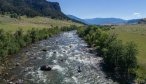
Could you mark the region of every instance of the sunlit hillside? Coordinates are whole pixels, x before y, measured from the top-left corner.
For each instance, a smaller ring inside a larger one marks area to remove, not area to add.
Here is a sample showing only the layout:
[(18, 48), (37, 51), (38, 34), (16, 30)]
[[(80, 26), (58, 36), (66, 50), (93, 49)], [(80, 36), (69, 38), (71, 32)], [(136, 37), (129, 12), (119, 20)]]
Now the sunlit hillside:
[(23, 28), (21, 29), (26, 30), (33, 28), (51, 28), (52, 26), (54, 27), (56, 26), (60, 27), (65, 26), (76, 25), (80, 26), (81, 24), (76, 23), (68, 20), (69, 21), (65, 20), (62, 20), (52, 19), (45, 17), (40, 17), (28, 18), (24, 16), (23, 16), (19, 19), (11, 18), (8, 16), (2, 16), (1, 14), (0, 19), (0, 29), (3, 29), (7, 31), (14, 31), (19, 28)]

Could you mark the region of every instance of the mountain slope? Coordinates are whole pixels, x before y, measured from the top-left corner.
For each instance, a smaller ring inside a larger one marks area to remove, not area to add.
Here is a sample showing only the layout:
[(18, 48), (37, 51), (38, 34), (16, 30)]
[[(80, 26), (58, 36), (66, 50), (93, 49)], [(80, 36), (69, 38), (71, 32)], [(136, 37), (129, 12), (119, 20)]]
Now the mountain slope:
[(142, 19), (141, 18), (138, 22), (138, 24), (146, 24), (146, 18)]
[(133, 19), (128, 21), (127, 24), (146, 24), (146, 18), (142, 19)]
[(52, 18), (63, 19), (68, 19), (68, 17), (61, 12), (61, 7), (60, 9), (59, 3), (55, 2), (49, 2), (45, 0), (0, 0), (0, 13), (4, 14), (5, 13), (15, 13), (19, 15), (25, 15), (29, 17), (40, 16), (47, 16)]
[(137, 23), (141, 20), (139, 19), (131, 19), (133, 20), (129, 20), (128, 19), (127, 24), (139, 24)]
[(83, 20), (85, 19), (81, 19), (75, 16), (71, 15), (67, 15), (69, 18), (79, 21), (85, 24), (89, 24), (85, 21)]

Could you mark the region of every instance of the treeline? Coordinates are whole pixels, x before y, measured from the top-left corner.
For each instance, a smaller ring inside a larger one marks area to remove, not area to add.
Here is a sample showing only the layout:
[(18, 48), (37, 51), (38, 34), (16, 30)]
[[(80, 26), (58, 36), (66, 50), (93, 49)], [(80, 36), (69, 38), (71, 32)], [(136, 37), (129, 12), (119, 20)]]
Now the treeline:
[(129, 42), (125, 44), (120, 40), (117, 39), (117, 35), (113, 34), (109, 34), (107, 31), (111, 28), (104, 26), (105, 27), (99, 26), (91, 26), (87, 27), (82, 27), (78, 29), (78, 33), (80, 37), (81, 37), (92, 47), (96, 48), (96, 50), (99, 54), (99, 55), (103, 57), (104, 65), (105, 69), (107, 70), (110, 75), (111, 76), (113, 77), (123, 84), (127, 83), (133, 79), (136, 75), (137, 61), (136, 57), (137, 53), (137, 49), (135, 44), (133, 42)]
[(75, 27), (76, 29), (76, 26), (72, 26), (70, 27), (66, 27), (58, 28), (58, 27), (46, 29), (46, 28), (39, 30), (34, 28), (25, 32), (21, 29), (19, 29), (14, 33), (10, 32), (6, 32), (2, 29), (0, 29), (0, 62), (3, 62), (6, 57), (10, 55), (12, 55), (18, 52), (21, 48), (26, 47), (26, 46), (41, 40), (44, 39), (46, 39), (52, 36), (61, 32), (62, 31), (69, 31), (74, 29)]
[(25, 15), (29, 17), (42, 16), (46, 16), (51, 18), (62, 19), (69, 19), (68, 17), (61, 12), (61, 7), (60, 9), (59, 3), (55, 2), (49, 2), (46, 0), (0, 0), (0, 14), (16, 14), (13, 16), (21, 16)]

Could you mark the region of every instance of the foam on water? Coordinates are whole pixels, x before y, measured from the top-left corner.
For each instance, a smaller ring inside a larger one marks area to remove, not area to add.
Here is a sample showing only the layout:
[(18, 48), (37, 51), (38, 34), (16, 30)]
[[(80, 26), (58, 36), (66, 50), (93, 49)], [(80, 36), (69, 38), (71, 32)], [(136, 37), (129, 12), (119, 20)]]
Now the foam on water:
[(57, 60), (53, 60), (53, 63), (57, 64), (59, 62)]
[(36, 81), (38, 83), (42, 82), (45, 83), (47, 82), (47, 77), (43, 72), (42, 70), (41, 72), (39, 68), (38, 70), (34, 71), (30, 71), (25, 75), (27, 76), (31, 75), (33, 77), (29, 80)]
[(60, 72), (63, 72), (65, 69), (59, 65), (53, 65), (52, 70), (56, 70)]
[(82, 57), (78, 55), (77, 55), (73, 57), (68, 57), (69, 60), (76, 61), (80, 63), (87, 64), (95, 64), (99, 62), (97, 61), (101, 61), (95, 58), (89, 57), (91, 58), (83, 57)]
[(66, 83), (70, 83), (71, 81), (71, 79), (69, 78), (64, 78), (64, 82)]
[(46, 55), (46, 59), (48, 59), (53, 56), (53, 51), (48, 51)]
[(78, 79), (74, 76), (72, 76), (72, 77), (76, 84), (77, 82), (78, 84)]
[(47, 76), (45, 74), (44, 75), (42, 71), (38, 70), (37, 73), (37, 75), (40, 81), (38, 82), (42, 82), (46, 83), (47, 79)]

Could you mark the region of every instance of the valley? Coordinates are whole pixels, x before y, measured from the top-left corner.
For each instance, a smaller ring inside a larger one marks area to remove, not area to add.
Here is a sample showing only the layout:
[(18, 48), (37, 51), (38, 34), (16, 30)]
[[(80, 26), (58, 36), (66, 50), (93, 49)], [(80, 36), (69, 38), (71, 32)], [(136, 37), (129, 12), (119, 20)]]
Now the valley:
[(123, 0), (119, 1), (113, 0), (109, 1), (108, 3), (103, 0), (37, 0), (0, 0), (0, 84), (146, 84), (146, 20), (146, 16), (144, 11), (146, 1), (140, 1), (134, 0), (131, 2), (128, 0)]

